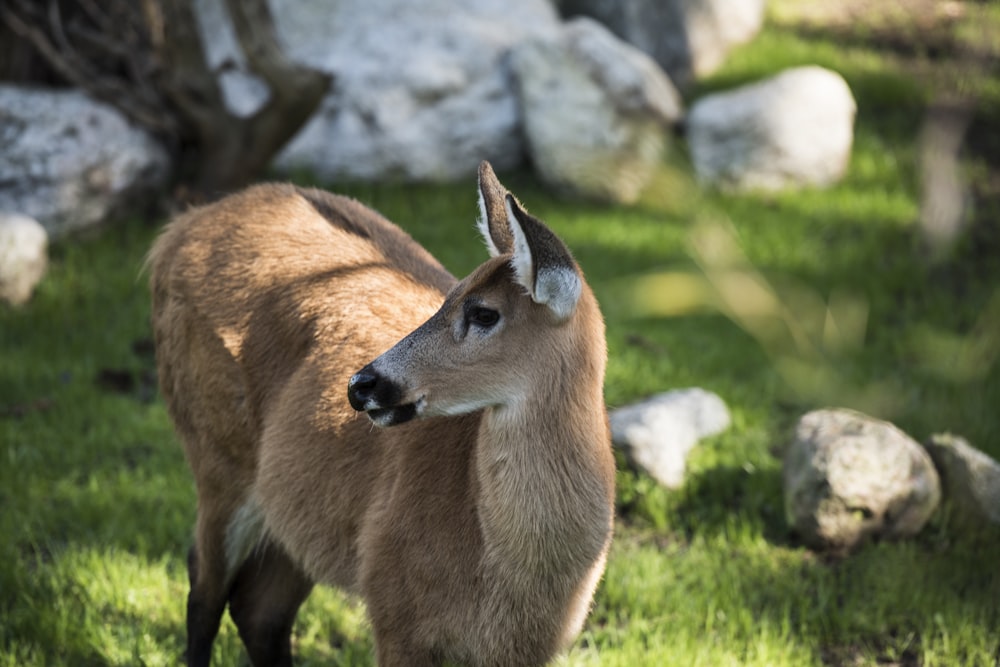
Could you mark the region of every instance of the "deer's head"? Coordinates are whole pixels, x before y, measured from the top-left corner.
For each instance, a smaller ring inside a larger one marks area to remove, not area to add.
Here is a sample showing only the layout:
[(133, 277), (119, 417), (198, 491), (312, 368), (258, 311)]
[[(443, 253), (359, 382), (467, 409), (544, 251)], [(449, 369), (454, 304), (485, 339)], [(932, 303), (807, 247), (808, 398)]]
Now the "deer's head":
[(364, 412), (379, 426), (392, 426), (420, 417), (466, 414), (483, 408), (511, 406), (531, 395), (544, 374), (565, 371), (566, 357), (562, 350), (573, 341), (569, 334), (584, 286), (581, 272), (566, 246), (542, 222), (525, 212), (517, 200), (500, 184), (488, 162), (479, 167), (479, 225), (491, 257), (451, 290), (440, 309), (427, 321), (357, 373), (349, 380), (348, 395), (352, 408)]

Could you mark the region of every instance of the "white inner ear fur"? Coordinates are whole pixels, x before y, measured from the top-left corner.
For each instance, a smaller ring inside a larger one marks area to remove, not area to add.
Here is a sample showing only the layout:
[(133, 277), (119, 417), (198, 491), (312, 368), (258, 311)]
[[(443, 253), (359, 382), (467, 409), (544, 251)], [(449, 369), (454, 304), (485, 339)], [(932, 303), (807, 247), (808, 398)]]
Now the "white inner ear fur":
[(533, 258), (524, 232), (511, 207), (509, 199), (505, 198), (505, 206), (509, 226), (513, 237), (514, 243), (511, 265), (515, 273), (516, 280), (537, 303), (538, 300), (535, 294), (533, 276)]
[(477, 220), (477, 227), (480, 233), (483, 238), (488, 251), (491, 257), (496, 257), (501, 254), (495, 244), (490, 233), (488, 215), (481, 185), (478, 189), (478, 198), (479, 216)]
[(533, 280), (533, 258), (524, 232), (511, 207), (509, 200), (505, 200), (508, 221), (514, 241), (514, 250), (511, 263), (517, 281), (526, 291), (536, 303), (547, 305), (560, 320), (568, 318), (574, 311), (582, 289), (580, 278), (576, 271), (568, 267), (559, 266), (551, 267), (541, 267), (538, 272), (537, 280)]
[(546, 304), (553, 312), (559, 320), (564, 320), (571, 316), (574, 311), (580, 296), (582, 287), (579, 275), (574, 271), (565, 267), (545, 268), (539, 271), (536, 282), (535, 293), (533, 297), (536, 302)]

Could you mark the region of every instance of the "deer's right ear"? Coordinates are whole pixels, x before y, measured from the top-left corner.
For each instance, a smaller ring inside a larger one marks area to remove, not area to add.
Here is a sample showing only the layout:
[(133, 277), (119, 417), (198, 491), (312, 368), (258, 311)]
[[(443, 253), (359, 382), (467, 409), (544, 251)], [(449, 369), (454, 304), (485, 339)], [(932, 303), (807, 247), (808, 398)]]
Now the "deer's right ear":
[(483, 237), (491, 256), (495, 257), (513, 252), (514, 246), (514, 240), (509, 227), (508, 218), (505, 202), (508, 191), (499, 181), (489, 162), (481, 161), (478, 172), (478, 185), (479, 195), (478, 199), (480, 215), (477, 225)]
[(573, 314), (582, 291), (582, 281), (576, 264), (569, 250), (561, 240), (539, 220), (524, 211), (513, 196), (508, 194), (505, 203), (508, 214), (509, 231), (512, 236), (514, 248), (511, 259), (516, 281), (521, 285), (535, 302), (547, 306), (559, 320), (565, 320)]

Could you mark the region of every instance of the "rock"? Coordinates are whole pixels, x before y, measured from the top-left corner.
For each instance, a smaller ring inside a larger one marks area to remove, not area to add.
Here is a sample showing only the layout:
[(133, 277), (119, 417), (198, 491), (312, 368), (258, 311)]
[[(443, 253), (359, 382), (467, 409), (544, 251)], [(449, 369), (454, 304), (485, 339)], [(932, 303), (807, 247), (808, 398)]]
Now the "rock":
[(720, 433), (729, 427), (731, 419), (724, 401), (715, 394), (699, 388), (689, 388), (659, 394), (639, 403), (612, 410), (609, 414), (613, 443), (624, 451), (629, 459), (668, 488), (678, 488), (683, 484), (687, 455), (700, 439)]
[(0, 213), (0, 299), (15, 305), (21, 305), (29, 300), (35, 287), (44, 275), (47, 265), (47, 255), (48, 235), (40, 223), (30, 217), (14, 214)]
[(662, 159), (668, 127), (682, 115), (680, 99), (675, 89), (657, 65), (644, 54), (621, 42), (599, 24), (585, 17), (569, 21), (556, 39), (535, 39), (522, 42), (512, 49), (511, 60), (523, 109), (524, 127), (533, 164), (541, 178), (557, 188), (593, 198), (621, 202), (634, 202)]
[[(448, 0), (432, 0), (416, 3), (406, 0), (270, 0), (278, 34), (293, 59), (334, 75), (333, 88), (315, 115), (280, 154), (276, 165), (285, 170), (306, 168), (327, 179), (363, 179), (450, 180), (474, 173), (479, 161), (487, 158), (500, 170), (521, 163), (525, 156), (518, 103), (505, 55), (521, 39), (555, 34), (559, 19), (549, 0), (480, 0), (458, 3)], [(266, 98), (266, 87), (246, 73), (220, 0), (197, 1), (211, 63), (233, 63), (224, 88), (231, 107), (242, 113), (252, 113)]]
[(732, 48), (753, 38), (763, 25), (765, 0), (561, 0), (559, 10), (566, 16), (585, 15), (600, 21), (619, 37), (648, 54), (667, 72), (674, 84), (686, 90), (696, 78), (712, 73), (721, 65)]
[(169, 161), (165, 150), (145, 132), (130, 125), (123, 115), (108, 105), (95, 101), (78, 91), (34, 89), (10, 85), (0, 85), (0, 210), (19, 211), (39, 221), (53, 238), (71, 230), (95, 225), (137, 198), (163, 186), (168, 175)]
[(963, 438), (949, 434), (937, 434), (928, 439), (925, 446), (936, 466), (941, 479), (945, 497), (950, 505), (952, 524), (968, 529), (974, 530), (986, 525), (1000, 526), (1000, 463), (972, 446)]
[(847, 552), (870, 538), (901, 538), (917, 534), (940, 503), (940, 483), (931, 459), (921, 446), (891, 424), (849, 410), (827, 409), (810, 412), (801, 418), (796, 428), (794, 440), (785, 455), (783, 471), (785, 509), (789, 525), (812, 547), (837, 552)]
[(687, 136), (695, 169), (701, 181), (739, 190), (776, 190), (792, 186), (824, 186), (834, 183), (844, 175), (850, 158), (856, 104), (849, 88), (841, 76), (823, 68), (810, 66), (790, 69), (770, 79), (726, 92), (705, 96), (693, 105), (686, 120)]

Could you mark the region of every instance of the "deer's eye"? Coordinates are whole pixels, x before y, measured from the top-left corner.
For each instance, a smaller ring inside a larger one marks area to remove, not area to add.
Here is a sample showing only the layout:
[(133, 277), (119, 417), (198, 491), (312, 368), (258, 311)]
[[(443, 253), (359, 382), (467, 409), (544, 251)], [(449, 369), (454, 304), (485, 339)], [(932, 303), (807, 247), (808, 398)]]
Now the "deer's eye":
[(500, 317), (498, 312), (488, 308), (478, 306), (474, 306), (468, 309), (466, 317), (469, 324), (475, 325), (481, 328), (486, 329), (493, 327), (499, 321)]

